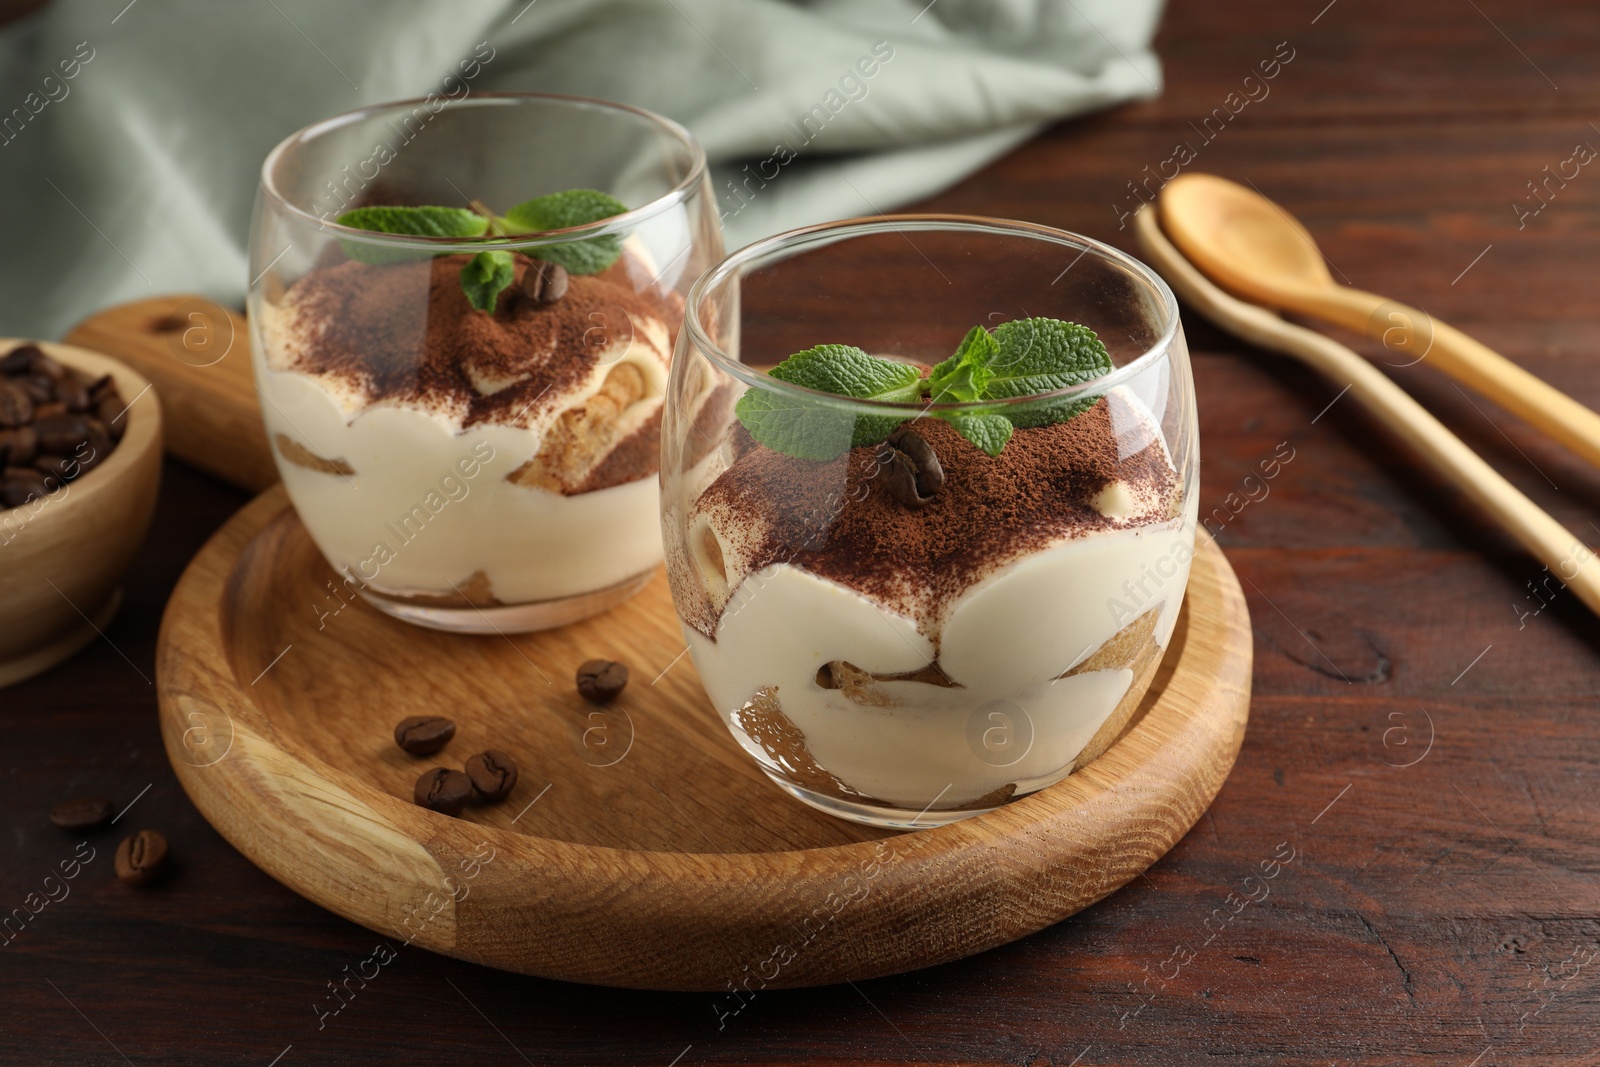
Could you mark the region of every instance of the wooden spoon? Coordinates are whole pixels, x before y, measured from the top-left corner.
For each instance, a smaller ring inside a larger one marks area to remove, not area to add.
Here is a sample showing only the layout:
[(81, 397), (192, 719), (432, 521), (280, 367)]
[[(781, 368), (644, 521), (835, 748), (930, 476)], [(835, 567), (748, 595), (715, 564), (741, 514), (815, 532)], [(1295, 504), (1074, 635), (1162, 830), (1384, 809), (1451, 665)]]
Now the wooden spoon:
[(1285, 321), (1269, 310), (1234, 298), (1212, 283), (1167, 239), (1153, 209), (1145, 207), (1136, 215), (1136, 229), (1144, 254), (1187, 304), (1227, 331), (1259, 347), (1291, 355), (1338, 382), (1347, 382), (1350, 395), (1363, 403), (1452, 484), (1481, 507), (1591, 608), (1600, 615), (1600, 562), (1592, 550), (1505, 479), (1382, 372), (1352, 350), (1315, 331)]
[(1428, 357), (1434, 366), (1550, 435), (1590, 462), (1600, 466), (1600, 415), (1460, 331), (1415, 308), (1334, 282), (1313, 238), (1300, 223), (1277, 204), (1254, 191), (1213, 175), (1188, 173), (1169, 182), (1160, 193), (1161, 225), (1183, 254), (1213, 281), (1252, 302), (1297, 313), (1366, 334), (1413, 363)]

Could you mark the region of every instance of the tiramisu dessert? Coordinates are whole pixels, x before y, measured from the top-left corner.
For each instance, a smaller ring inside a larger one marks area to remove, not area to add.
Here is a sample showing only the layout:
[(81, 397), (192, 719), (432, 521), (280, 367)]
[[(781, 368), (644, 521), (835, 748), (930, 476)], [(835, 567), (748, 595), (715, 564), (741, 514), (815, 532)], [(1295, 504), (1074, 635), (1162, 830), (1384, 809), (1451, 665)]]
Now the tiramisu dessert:
[[(485, 252), (436, 255), (418, 247), (346, 238), (291, 287), (251, 308), (264, 418), (285, 485), (310, 535), (345, 582), (394, 615), (453, 628), (537, 628), (599, 611), (641, 587), (659, 561), (657, 470), (662, 399), (681, 299), (656, 287), (646, 253), (616, 235), (528, 247), (526, 234), (583, 225), (627, 210), (605, 194), (581, 190), (531, 200), (500, 217), (482, 209), (366, 207), (339, 216), (344, 226), (383, 233), (485, 240)], [(526, 617), (494, 610), (563, 601), (588, 596), (575, 611)]]
[[(1091, 382), (1113, 369), (1093, 331), (1055, 319), (1024, 319), (970, 332), (955, 355), (932, 369), (877, 357), (844, 345), (825, 345), (790, 357), (739, 398), (726, 445), (705, 460), (683, 516), (667, 515), (669, 573), (688, 643), (710, 697), (739, 741), (782, 786), (826, 810), (880, 810), (885, 825), (928, 825), (995, 806), (1055, 782), (1103, 751), (1132, 716), (1173, 633), (1192, 555), (1195, 517), (1155, 415), (1124, 385), (1072, 394), (1069, 399), (1029, 398)], [(879, 415), (831, 402), (819, 392), (905, 405)]]

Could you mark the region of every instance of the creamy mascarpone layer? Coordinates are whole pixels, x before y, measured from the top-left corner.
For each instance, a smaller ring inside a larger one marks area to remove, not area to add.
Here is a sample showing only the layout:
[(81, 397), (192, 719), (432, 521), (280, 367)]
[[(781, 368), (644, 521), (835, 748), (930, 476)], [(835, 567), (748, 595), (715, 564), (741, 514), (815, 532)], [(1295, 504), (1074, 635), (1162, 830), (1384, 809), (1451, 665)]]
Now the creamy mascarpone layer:
[[(747, 577), (722, 617), (714, 642), (687, 626), (683, 628), (705, 687), (725, 721), (763, 686), (775, 686), (783, 711), (802, 733), (817, 763), (855, 790), (902, 807), (919, 808), (941, 795), (970, 799), (1012, 782), (1024, 793), (1062, 777), (1132, 684), (1132, 672), (1123, 668), (1061, 677), (1147, 609), (1160, 610), (1153, 639), (1164, 648), (1176, 622), (1193, 548), (1194, 525), (1191, 517), (1161, 526), (1094, 534), (1070, 540), (1028, 557), (966, 591), (951, 609), (937, 650), (912, 619), (891, 613), (851, 590), (784, 563)], [(927, 666), (936, 656), (947, 677), (964, 688), (946, 688), (910, 680), (879, 683), (902, 707), (866, 707), (816, 683), (817, 670), (829, 661), (844, 660), (877, 675), (910, 672)], [(1031, 725), (1032, 744), (1015, 762), (996, 767), (972, 741), (974, 719), (980, 736), (990, 711), (1022, 709)]]
[(629, 425), (640, 425), (660, 409), (668, 360), (667, 328), (657, 320), (636, 321), (633, 340), (599, 351), (594, 373), (527, 418), (527, 426), (482, 423), (463, 429), (463, 410), (382, 402), (372, 404), (343, 378), (295, 372), (291, 307), (265, 306), (252, 323), (257, 377), (269, 440), (284, 435), (325, 459), (341, 461), (352, 473), (340, 474), (287, 462), (275, 447), (280, 475), (307, 531), (332, 565), (357, 576), (376, 591), (397, 596), (452, 596), (481, 572), (497, 602), (511, 604), (565, 597), (615, 585), (658, 564), (662, 557), (658, 520), (658, 482), (654, 476), (594, 491), (567, 495), (506, 480), (536, 454), (551, 424), (598, 391), (615, 363), (637, 365), (646, 382), (647, 398), (628, 409)]

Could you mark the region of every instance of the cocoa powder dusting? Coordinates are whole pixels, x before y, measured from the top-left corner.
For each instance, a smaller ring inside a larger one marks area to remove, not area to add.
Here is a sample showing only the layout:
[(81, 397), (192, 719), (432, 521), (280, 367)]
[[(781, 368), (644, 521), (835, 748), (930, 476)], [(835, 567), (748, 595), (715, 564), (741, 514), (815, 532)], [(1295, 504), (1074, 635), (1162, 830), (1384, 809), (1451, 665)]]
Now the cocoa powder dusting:
[[(517, 259), (514, 284), (501, 294), (493, 315), (472, 309), (461, 287), (459, 273), (470, 257), (458, 254), (424, 260), (377, 266), (350, 261), (314, 270), (291, 288), (289, 296), (300, 311), (292, 326), (297, 371), (343, 378), (362, 388), (371, 403), (385, 400), (464, 413), (463, 426), (487, 422), (527, 426), (593, 372), (596, 353), (609, 342), (630, 336), (629, 319), (656, 319), (672, 325), (665, 300), (632, 289), (623, 259), (601, 274), (572, 277), (566, 296), (555, 304), (541, 305), (523, 296), (520, 286), (529, 261)], [(649, 344), (637, 335), (634, 344)]]
[(905, 614), (918, 615), (917, 603), (946, 603), (1006, 562), (1074, 535), (1167, 519), (1170, 512), (1118, 521), (1095, 508), (1095, 497), (1115, 478), (1162, 501), (1175, 499), (1176, 476), (1159, 444), (1141, 440), (1137, 451), (1122, 457), (1108, 399), (1102, 398), (1093, 408), (1064, 423), (1017, 431), (998, 457), (989, 457), (939, 418), (921, 418), (910, 424), (933, 448), (945, 472), (945, 486), (923, 507), (911, 510), (895, 498), (877, 472), (876, 446), (859, 447), (828, 463), (802, 460), (757, 445), (744, 454), (705, 491), (701, 506), (749, 516), (747, 543), (741, 544), (751, 573), (774, 563), (790, 563), (855, 590)]

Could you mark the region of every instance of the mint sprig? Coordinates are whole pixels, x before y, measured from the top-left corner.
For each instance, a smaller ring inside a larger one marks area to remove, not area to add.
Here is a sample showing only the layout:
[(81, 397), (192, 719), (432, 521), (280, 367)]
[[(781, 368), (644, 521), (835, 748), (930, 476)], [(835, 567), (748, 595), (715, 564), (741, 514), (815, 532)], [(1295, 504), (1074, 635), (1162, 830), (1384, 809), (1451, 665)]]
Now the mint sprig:
[[(588, 225), (628, 211), (626, 204), (597, 190), (574, 189), (535, 198), (514, 206), (503, 218), (468, 209), (437, 206), (366, 206), (342, 213), (335, 221), (349, 227), (390, 234), (468, 239), (492, 235), (489, 245), (509, 245), (517, 235)], [(474, 256), (459, 274), (463, 291), (474, 308), (493, 314), (499, 296), (514, 280), (512, 250), (492, 248)], [(527, 251), (526, 255), (556, 263), (574, 274), (595, 274), (611, 266), (621, 255), (623, 235), (609, 234), (579, 241), (542, 245)], [(429, 255), (410, 248), (394, 248), (341, 239), (341, 245), (349, 258), (371, 265), (385, 265)]]
[[(855, 399), (905, 403), (974, 403), (1028, 396), (1088, 382), (1112, 371), (1110, 355), (1093, 331), (1079, 324), (1039, 317), (1005, 322), (992, 331), (973, 326), (951, 357), (936, 365), (925, 379), (910, 365), (873, 356), (851, 345), (820, 345), (789, 357), (769, 372), (772, 377), (818, 391)], [(907, 416), (854, 414), (815, 398), (751, 388), (737, 402), (736, 415), (758, 443), (803, 459), (829, 460), (850, 449), (883, 441)], [(985, 453), (998, 456), (1017, 428), (1031, 428), (1065, 421), (1090, 408), (1099, 396), (1007, 406), (1003, 411), (934, 412)]]

